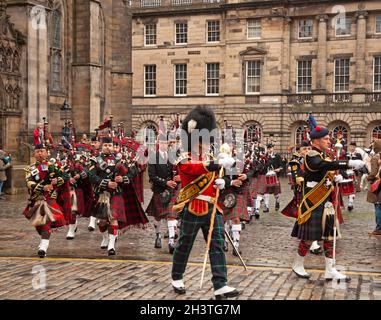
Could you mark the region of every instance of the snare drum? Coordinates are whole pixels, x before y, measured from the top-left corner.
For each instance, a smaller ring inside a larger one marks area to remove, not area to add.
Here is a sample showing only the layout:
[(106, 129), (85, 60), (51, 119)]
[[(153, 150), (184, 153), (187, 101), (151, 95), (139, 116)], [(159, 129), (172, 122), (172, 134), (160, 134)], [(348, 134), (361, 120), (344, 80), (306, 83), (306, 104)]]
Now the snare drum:
[(346, 180), (342, 180), (339, 184), (340, 191), (342, 196), (348, 196), (354, 194), (355, 194), (355, 188), (354, 181), (351, 179), (344, 179)]
[(353, 180), (354, 181), (356, 179), (355, 174), (353, 170), (350, 169), (346, 171), (348, 178), (349, 179)]
[(278, 183), (277, 175), (275, 171), (270, 171), (266, 174), (265, 179), (266, 177), (266, 185), (269, 186), (276, 186)]

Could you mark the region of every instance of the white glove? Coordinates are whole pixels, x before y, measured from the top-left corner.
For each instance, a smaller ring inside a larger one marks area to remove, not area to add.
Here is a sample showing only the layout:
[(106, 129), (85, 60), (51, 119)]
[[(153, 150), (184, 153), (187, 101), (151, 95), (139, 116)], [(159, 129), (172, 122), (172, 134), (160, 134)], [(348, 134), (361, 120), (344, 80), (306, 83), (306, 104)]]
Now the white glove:
[(358, 170), (364, 166), (366, 164), (361, 160), (349, 160), (348, 164), (349, 166), (354, 168), (354, 169)]
[(214, 185), (216, 186), (214, 187), (218, 187), (221, 190), (225, 188), (225, 180), (220, 178), (221, 179), (216, 179)]
[(230, 156), (226, 155), (228, 156), (219, 159), (218, 162), (218, 163), (226, 169), (230, 169), (234, 164), (235, 163), (235, 159)]
[(334, 181), (338, 183), (341, 183), (344, 179), (342, 175), (340, 174), (336, 176), (335, 175)]

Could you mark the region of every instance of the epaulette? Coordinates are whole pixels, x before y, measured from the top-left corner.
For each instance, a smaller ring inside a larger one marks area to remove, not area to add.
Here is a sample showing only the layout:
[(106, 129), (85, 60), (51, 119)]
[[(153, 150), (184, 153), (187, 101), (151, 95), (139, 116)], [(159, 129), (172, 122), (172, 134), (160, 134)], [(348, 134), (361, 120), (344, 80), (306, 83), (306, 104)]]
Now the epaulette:
[(191, 159), (190, 155), (188, 154), (190, 153), (185, 152), (179, 155), (181, 156), (178, 157), (174, 163), (174, 165), (177, 165), (185, 160)]
[(317, 152), (319, 151), (314, 150), (310, 150), (307, 154), (308, 157), (312, 157), (319, 156), (321, 157), (321, 153)]

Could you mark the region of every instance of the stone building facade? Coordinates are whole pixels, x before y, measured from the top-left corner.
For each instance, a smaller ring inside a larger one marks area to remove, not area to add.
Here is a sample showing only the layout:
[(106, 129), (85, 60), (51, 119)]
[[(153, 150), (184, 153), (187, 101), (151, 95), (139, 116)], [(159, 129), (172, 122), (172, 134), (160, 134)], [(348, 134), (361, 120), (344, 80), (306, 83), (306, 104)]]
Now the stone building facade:
[[(247, 128), (250, 134), (260, 135), (263, 142), (273, 140), (279, 152), (286, 153), (289, 147), (300, 141), (308, 112), (312, 112), (319, 124), (329, 127), (334, 132), (343, 131), (347, 139), (367, 147), (373, 137), (381, 138), (381, 1), (375, 1), (318, 1), (312, 0), (306, 1), (176, 0), (133, 0), (132, 45), (133, 94), (132, 126), (138, 129), (157, 128), (159, 118), (162, 114), (170, 126), (179, 112), (181, 118), (196, 105), (209, 105), (215, 110), (220, 128), (224, 126), (224, 119), (235, 128)], [(145, 137), (152, 142), (154, 137)]]
[[(132, 77), (131, 56), (131, 8), (127, 0), (0, 0), (0, 146), (12, 154), (16, 162), (29, 162), (31, 135), (37, 123), (47, 119), (50, 131), (57, 140), (66, 119), (72, 119), (78, 135), (92, 132), (107, 115), (113, 114), (115, 121), (123, 121), (127, 130), (131, 130)], [(61, 110), (65, 100), (72, 109), (65, 111)]]

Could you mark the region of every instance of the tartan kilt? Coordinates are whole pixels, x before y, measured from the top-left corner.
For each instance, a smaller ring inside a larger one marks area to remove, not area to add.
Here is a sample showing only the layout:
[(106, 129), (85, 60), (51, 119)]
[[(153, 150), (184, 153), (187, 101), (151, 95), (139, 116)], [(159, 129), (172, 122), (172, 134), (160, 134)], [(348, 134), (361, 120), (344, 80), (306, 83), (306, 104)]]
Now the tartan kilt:
[(318, 241), (322, 239), (322, 219), (324, 208), (325, 203), (323, 203), (312, 212), (310, 219), (306, 222), (300, 225), (296, 221), (291, 234), (292, 237), (295, 237), (301, 240), (314, 241)]
[(224, 222), (234, 219), (238, 218), (242, 221), (250, 221), (249, 213), (248, 213), (247, 209), (248, 203), (247, 198), (248, 200), (248, 194), (250, 194), (250, 192), (249, 188), (245, 186), (244, 188), (243, 186), (242, 194), (239, 194), (235, 193), (236, 197), (236, 205), (232, 208), (226, 208), (223, 206), (223, 202), (222, 200), (222, 205)]
[(149, 221), (142, 207), (142, 203), (140, 202), (135, 190), (132, 184), (128, 184), (123, 187), (123, 193), (122, 197), (124, 201), (125, 212), (126, 220), (118, 224), (120, 229), (124, 229), (131, 226), (139, 228), (145, 228), (149, 222)]
[(302, 199), (302, 195), (299, 191), (293, 198), (286, 206), (281, 212), (284, 216), (293, 218), (297, 219), (298, 215), (298, 208), (300, 203)]
[(163, 205), (159, 193), (153, 193), (153, 195), (149, 204), (146, 210), (146, 214), (149, 216), (155, 217), (157, 219), (163, 219), (167, 218), (170, 215), (171, 211), (171, 207), (169, 202), (167, 205)]
[[(256, 198), (258, 191), (258, 177), (254, 177), (250, 179), (249, 186), (250, 194), (249, 192), (250, 198), (251, 199), (252, 199)], [(253, 204), (252, 207), (254, 204), (253, 202)]]
[[(55, 222), (51, 222), (51, 228), (56, 228), (64, 226), (68, 224), (66, 221), (63, 211), (62, 207), (57, 203), (56, 199), (52, 198), (46, 197), (46, 201), (48, 205), (56, 210), (52, 211), (53, 217), (54, 215)], [(30, 209), (34, 207), (35, 203), (35, 201), (33, 201), (24, 209), (23, 214), (29, 221), (28, 214), (30, 210)], [(49, 222), (46, 223), (50, 223), (48, 219)]]
[(167, 217), (167, 219), (179, 219), (179, 213), (174, 212), (173, 210), (173, 206), (175, 205), (177, 198), (178, 195), (181, 189), (181, 183), (178, 183), (177, 187), (173, 190), (173, 194), (169, 204), (169, 213)]
[[(75, 192), (77, 200), (77, 209), (76, 213), (81, 216), (83, 215), (85, 211), (85, 207), (84, 192), (82, 188), (77, 187), (76, 189), (75, 187)], [(73, 200), (72, 198), (72, 202), (73, 204)]]
[(258, 178), (257, 186), (258, 194), (262, 195), (267, 194), (272, 194), (277, 195), (281, 193), (281, 187), (279, 179), (278, 180), (278, 184), (274, 186), (268, 186), (266, 182), (266, 176), (264, 175), (259, 175)]
[(58, 193), (57, 202), (62, 209), (66, 222), (66, 225), (68, 225), (72, 219), (71, 203), (70, 186), (69, 182), (66, 182), (66, 183), (59, 187), (58, 189)]

